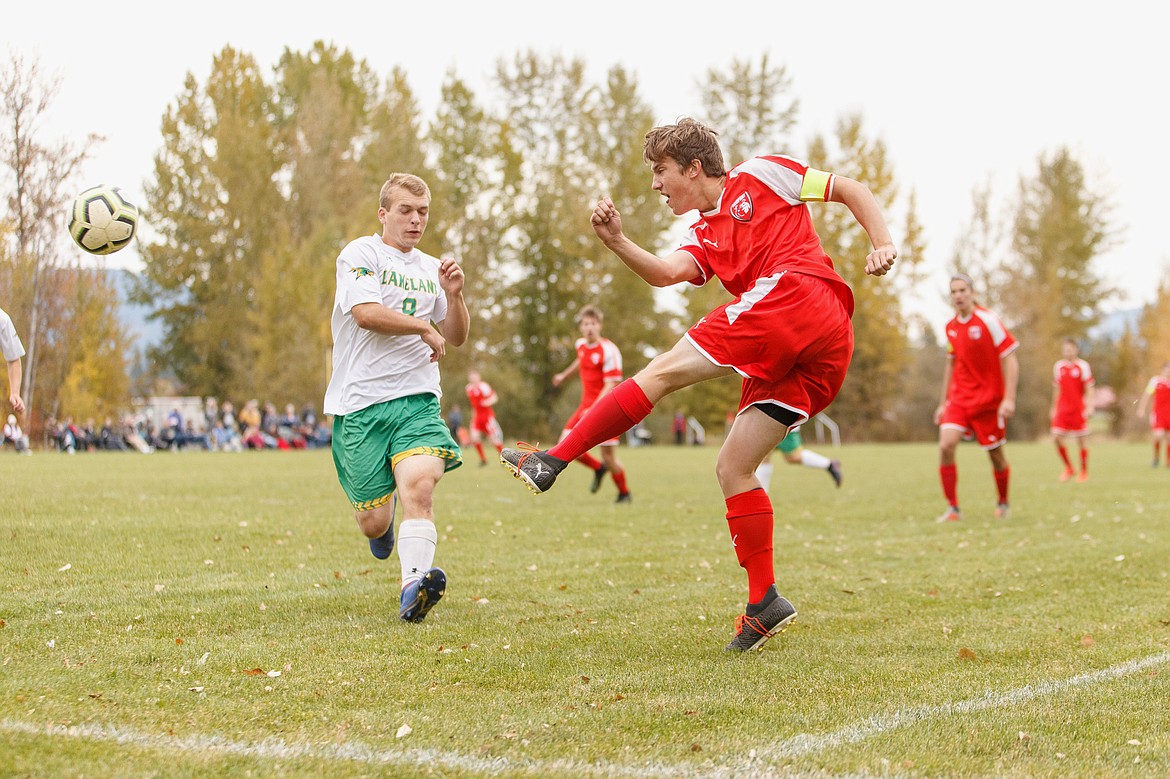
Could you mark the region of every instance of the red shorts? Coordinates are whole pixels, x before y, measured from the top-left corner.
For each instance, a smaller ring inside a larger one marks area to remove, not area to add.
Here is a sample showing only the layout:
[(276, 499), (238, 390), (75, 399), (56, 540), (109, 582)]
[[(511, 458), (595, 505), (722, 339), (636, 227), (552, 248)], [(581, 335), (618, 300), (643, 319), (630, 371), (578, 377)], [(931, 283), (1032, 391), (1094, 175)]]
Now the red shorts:
[(1089, 432), (1084, 413), (1075, 411), (1058, 411), (1051, 420), (1050, 432), (1054, 435), (1061, 436), (1087, 436)]
[(493, 413), (486, 414), (475, 414), (473, 418), (471, 429), (489, 438), (489, 440), (502, 440), (502, 431)]
[(941, 428), (955, 429), (974, 436), (982, 448), (989, 450), (997, 448), (1006, 442), (1006, 421), (998, 415), (998, 405), (975, 410), (971, 410), (953, 403), (947, 403), (940, 425)]
[[(588, 404), (582, 402), (566, 422), (563, 428), (562, 436), (575, 427), (590, 409), (595, 401), (591, 400)], [(613, 438), (597, 444), (601, 446), (617, 446), (620, 442), (618, 438)]]
[(716, 365), (730, 367), (744, 377), (738, 411), (755, 404), (776, 404), (798, 415), (793, 427), (822, 411), (833, 401), (842, 385), (853, 353), (854, 339), (849, 313), (829, 280), (790, 271), (761, 279), (738, 299), (713, 310), (692, 327), (686, 335), (691, 344)]
[(1170, 415), (1161, 415), (1155, 414), (1151, 416), (1151, 429), (1155, 432), (1170, 432)]

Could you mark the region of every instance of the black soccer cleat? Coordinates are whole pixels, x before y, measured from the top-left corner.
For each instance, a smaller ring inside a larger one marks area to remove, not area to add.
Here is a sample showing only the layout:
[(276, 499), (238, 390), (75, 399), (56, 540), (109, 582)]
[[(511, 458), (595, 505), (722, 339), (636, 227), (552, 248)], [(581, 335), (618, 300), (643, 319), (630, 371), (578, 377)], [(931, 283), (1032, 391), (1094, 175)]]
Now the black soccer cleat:
[(830, 463), (827, 469), (835, 484), (839, 488), (841, 485), (843, 479), (841, 461), (833, 459)]
[(607, 466), (602, 462), (594, 472), (593, 479), (590, 488), (590, 493), (596, 493), (600, 488), (604, 478), (608, 471)]
[(549, 455), (546, 451), (514, 449), (505, 447), (500, 453), (500, 461), (515, 477), (523, 482), (535, 493), (545, 492), (552, 486), (560, 472), (567, 466), (568, 462)]
[[(768, 594), (775, 597), (756, 615), (744, 614), (736, 617), (736, 635), (726, 647), (726, 651), (743, 652), (759, 649), (768, 640), (788, 627), (795, 619), (797, 612), (790, 602), (777, 594), (773, 585)], [(748, 610), (753, 610), (750, 603)]]

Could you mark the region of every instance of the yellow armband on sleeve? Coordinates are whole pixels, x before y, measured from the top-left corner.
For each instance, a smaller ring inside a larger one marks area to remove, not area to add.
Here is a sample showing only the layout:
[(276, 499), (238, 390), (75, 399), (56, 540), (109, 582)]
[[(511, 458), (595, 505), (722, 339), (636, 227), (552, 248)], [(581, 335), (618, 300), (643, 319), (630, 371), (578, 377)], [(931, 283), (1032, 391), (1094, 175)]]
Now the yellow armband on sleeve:
[(829, 198), (832, 174), (811, 168), (807, 168), (801, 186), (800, 199), (805, 202), (826, 202)]

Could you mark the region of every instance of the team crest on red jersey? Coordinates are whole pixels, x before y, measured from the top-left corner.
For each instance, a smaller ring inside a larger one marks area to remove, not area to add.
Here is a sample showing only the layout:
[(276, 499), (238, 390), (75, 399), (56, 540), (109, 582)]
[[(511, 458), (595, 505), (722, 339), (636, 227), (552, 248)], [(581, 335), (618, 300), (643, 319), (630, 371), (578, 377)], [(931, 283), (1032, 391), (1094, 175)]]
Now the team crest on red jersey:
[(749, 192), (744, 192), (734, 201), (729, 210), (730, 215), (735, 219), (742, 222), (747, 222), (751, 220), (753, 213), (753, 205)]
[(977, 325), (973, 325), (968, 327), (968, 337), (972, 340), (977, 340), (981, 338), (982, 333), (982, 329)]

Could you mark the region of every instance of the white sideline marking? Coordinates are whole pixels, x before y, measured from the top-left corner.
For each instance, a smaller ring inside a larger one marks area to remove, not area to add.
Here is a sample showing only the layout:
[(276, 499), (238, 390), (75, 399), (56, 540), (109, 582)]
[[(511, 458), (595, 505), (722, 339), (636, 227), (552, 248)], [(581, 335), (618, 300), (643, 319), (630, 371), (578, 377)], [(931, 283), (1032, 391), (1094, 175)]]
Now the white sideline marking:
[(384, 750), (357, 742), (334, 744), (289, 743), (278, 739), (248, 742), (203, 735), (169, 737), (101, 723), (74, 725), (40, 725), (6, 719), (0, 721), (0, 732), (94, 740), (141, 748), (197, 753), (215, 752), (237, 756), (288, 760), (299, 758), (421, 767), (441, 767), (491, 775), (504, 770), (539, 775), (556, 772), (574, 775), (640, 777), (677, 777), (681, 779), (729, 778), (826, 776), (820, 772), (797, 773), (774, 762), (824, 751), (933, 719), (1012, 706), (1046, 696), (1127, 675), (1170, 662), (1170, 651), (1165, 652), (1062, 680), (1046, 680), (1002, 693), (990, 691), (979, 697), (953, 703), (912, 708), (872, 717), (824, 735), (800, 734), (730, 764), (665, 765), (658, 763), (627, 765), (560, 760), (546, 761), (509, 758), (477, 758), (459, 753), (425, 749)]
[(803, 734), (792, 737), (765, 751), (770, 756), (783, 758), (800, 756), (862, 741), (868, 738), (921, 722), (957, 714), (967, 714), (1024, 703), (1041, 697), (1127, 675), (1170, 662), (1170, 650), (1144, 658), (1130, 661), (1097, 671), (1083, 674), (1062, 680), (1048, 680), (1005, 692), (990, 691), (979, 697), (953, 703), (904, 709), (885, 715), (877, 715), (830, 733), (819, 735)]

